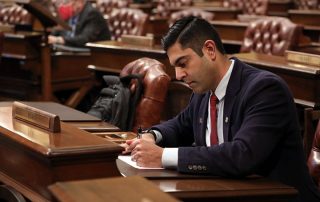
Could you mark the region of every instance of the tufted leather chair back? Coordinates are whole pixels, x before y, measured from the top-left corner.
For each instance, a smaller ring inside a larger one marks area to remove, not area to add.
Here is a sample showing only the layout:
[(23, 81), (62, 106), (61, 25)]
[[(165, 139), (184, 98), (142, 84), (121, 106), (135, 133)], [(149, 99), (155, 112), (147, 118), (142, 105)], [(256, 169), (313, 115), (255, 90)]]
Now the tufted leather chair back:
[(233, 8), (240, 9), (242, 10), (243, 6), (243, 1), (241, 0), (224, 0), (223, 3), (223, 7), (229, 8)]
[(254, 15), (266, 15), (268, 6), (268, 0), (224, 0), (223, 5), (224, 7), (233, 8), (237, 8), (242, 10), (243, 14)]
[(142, 11), (138, 9), (124, 8), (120, 8), (122, 9), (114, 9), (111, 13), (107, 20), (109, 29), (110, 29), (111, 35), (111, 39), (114, 40), (119, 40), (120, 38), (123, 34), (136, 35), (144, 35), (146, 30), (145, 28), (148, 17), (148, 15)]
[(23, 25), (32, 25), (33, 21), (31, 14), (26, 10), (20, 6), (15, 4), (11, 4), (13, 5), (2, 7), (0, 10), (0, 24), (5, 24), (14, 25), (18, 24)]
[(130, 7), (129, 6), (129, 1), (127, 0), (97, 0), (96, 2), (96, 6), (99, 11), (104, 15), (105, 15), (109, 16), (114, 8), (115, 9)]
[[(165, 66), (157, 60), (148, 58), (140, 58), (126, 65), (121, 71), (120, 76), (125, 76), (129, 74), (141, 74), (143, 79), (143, 93), (141, 99), (138, 104), (136, 108), (135, 117), (133, 125), (133, 130), (135, 133), (140, 125), (143, 128), (148, 128), (160, 122), (162, 112), (167, 93), (168, 87), (170, 81), (170, 77), (165, 73)], [(134, 84), (132, 84), (131, 89), (134, 89)]]
[(269, 17), (265, 18), (261, 18), (255, 21), (251, 21), (245, 32), (244, 40), (243, 41), (240, 52), (254, 52), (275, 55), (283, 56), (286, 50), (291, 49), (294, 45), (298, 44), (299, 38), (302, 33), (302, 28), (293, 23), (289, 20), (285, 18), (277, 17)]
[(214, 14), (210, 12), (205, 11), (201, 9), (194, 8), (190, 8), (188, 9), (179, 11), (171, 13), (169, 20), (169, 27), (171, 27), (174, 23), (176, 21), (179, 19), (184, 18), (182, 17), (193, 16), (200, 17), (208, 21), (213, 20), (214, 16)]
[(297, 8), (303, 10), (316, 9), (320, 9), (320, 0), (295, 0), (294, 2)]
[(156, 7), (154, 10), (155, 15), (161, 17), (168, 17), (170, 16), (170, 12), (169, 8), (178, 8), (184, 6), (191, 6), (193, 5), (193, 1), (191, 0), (158, 0)]
[(315, 134), (313, 143), (312, 148), (309, 155), (307, 164), (308, 162), (309, 171), (311, 175), (317, 184), (319, 189), (320, 189), (320, 164), (319, 160), (320, 156), (320, 122), (319, 120)]

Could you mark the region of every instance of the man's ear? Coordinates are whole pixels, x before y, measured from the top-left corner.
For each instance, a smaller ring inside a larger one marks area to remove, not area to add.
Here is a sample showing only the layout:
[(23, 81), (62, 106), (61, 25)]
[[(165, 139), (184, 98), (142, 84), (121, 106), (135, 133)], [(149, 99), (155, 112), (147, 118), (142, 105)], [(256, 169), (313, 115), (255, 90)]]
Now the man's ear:
[(204, 44), (203, 48), (205, 53), (212, 59), (210, 60), (215, 60), (216, 56), (216, 46), (214, 41), (212, 40), (206, 40), (204, 43)]

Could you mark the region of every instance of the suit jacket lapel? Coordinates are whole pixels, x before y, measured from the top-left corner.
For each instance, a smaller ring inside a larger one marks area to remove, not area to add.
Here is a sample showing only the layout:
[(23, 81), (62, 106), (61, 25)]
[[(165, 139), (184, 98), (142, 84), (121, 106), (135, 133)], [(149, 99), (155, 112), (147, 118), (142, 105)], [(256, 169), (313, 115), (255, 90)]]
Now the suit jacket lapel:
[(235, 60), (235, 62), (227, 88), (226, 93), (224, 107), (223, 128), (223, 132), (224, 140), (225, 142), (229, 141), (229, 131), (231, 124), (233, 120), (231, 118), (232, 110), (235, 103), (235, 98), (237, 95), (241, 87), (241, 82), (243, 65), (242, 64), (237, 58), (232, 57), (231, 59)]

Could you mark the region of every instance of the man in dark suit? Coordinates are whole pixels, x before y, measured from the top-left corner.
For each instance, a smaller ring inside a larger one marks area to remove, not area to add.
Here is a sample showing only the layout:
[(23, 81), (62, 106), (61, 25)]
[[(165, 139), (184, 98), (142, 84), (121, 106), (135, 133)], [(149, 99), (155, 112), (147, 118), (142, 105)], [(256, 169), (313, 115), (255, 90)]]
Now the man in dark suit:
[(215, 30), (207, 21), (193, 17), (188, 17), (178, 21), (172, 26), (162, 42), (171, 64), (175, 67), (177, 79), (186, 82), (194, 92), (186, 109), (173, 119), (153, 127), (141, 136), (141, 138), (126, 142), (124, 154), (131, 152), (132, 159), (140, 166), (155, 167), (176, 168), (179, 172), (197, 174), (208, 174), (226, 177), (243, 177), (254, 174), (265, 176), (295, 187), (300, 192), (296, 201), (320, 201), (320, 196), (308, 172), (304, 155), (298, 120), (292, 95), (285, 82), (280, 78), (272, 73), (254, 68), (240, 61), (236, 58), (230, 58), (226, 55), (220, 38)]
[(96, 9), (92, 7), (90, 3), (85, 0), (71, 0), (66, 4), (60, 5), (59, 9), (61, 17), (67, 20), (72, 30), (61, 30), (53, 31), (52, 35), (49, 35), (48, 39), (48, 43), (53, 44), (63, 44), (69, 46), (75, 46), (79, 47), (84, 46), (87, 42), (91, 42), (105, 40), (109, 40), (111, 37), (111, 35), (105, 20), (100, 12)]

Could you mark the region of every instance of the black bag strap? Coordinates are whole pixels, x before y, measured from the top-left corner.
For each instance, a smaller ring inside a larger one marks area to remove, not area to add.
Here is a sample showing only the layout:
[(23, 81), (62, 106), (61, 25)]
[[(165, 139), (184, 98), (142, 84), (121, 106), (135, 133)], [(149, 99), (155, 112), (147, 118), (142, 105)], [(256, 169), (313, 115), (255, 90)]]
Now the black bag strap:
[(137, 105), (142, 95), (143, 90), (143, 86), (142, 75), (140, 74), (129, 74), (129, 75), (121, 77), (120, 76), (120, 81), (129, 88), (132, 80), (136, 80), (136, 86), (135, 90), (131, 96), (130, 98), (129, 107), (129, 111), (127, 121), (128, 130), (132, 130), (135, 116), (136, 108)]

